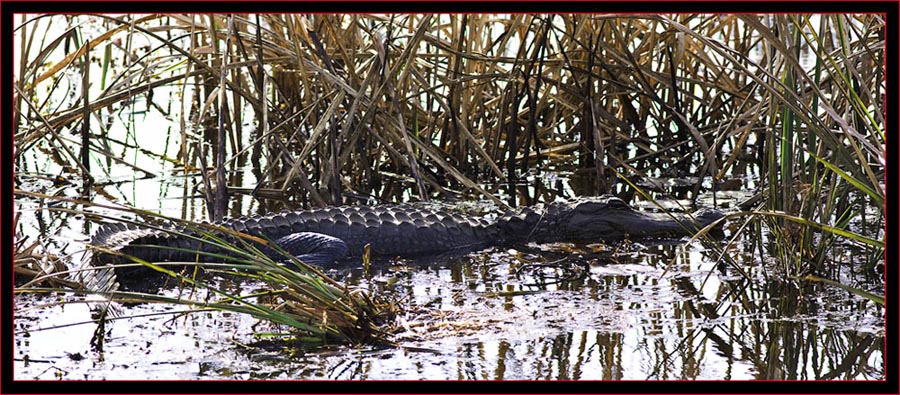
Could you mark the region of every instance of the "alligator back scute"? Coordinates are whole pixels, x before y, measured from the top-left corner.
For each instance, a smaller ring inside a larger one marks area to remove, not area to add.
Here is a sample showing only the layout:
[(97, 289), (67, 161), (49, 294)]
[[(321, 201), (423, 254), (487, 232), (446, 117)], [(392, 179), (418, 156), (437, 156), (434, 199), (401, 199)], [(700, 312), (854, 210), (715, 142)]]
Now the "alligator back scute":
[(144, 238), (164, 236), (166, 233), (162, 231), (138, 226), (138, 225), (126, 223), (112, 223), (102, 226), (92, 238), (91, 245), (114, 251), (118, 251), (140, 239)]
[(284, 215), (277, 215), (272, 217), (272, 222), (277, 228), (279, 233), (291, 233), (292, 228), (290, 223)]
[(246, 234), (258, 237), (262, 236), (262, 232), (261, 225), (259, 220), (255, 218), (247, 218), (243, 221), (245, 228), (245, 230), (241, 232)]
[[(374, 255), (417, 255), (478, 247), (492, 243), (500, 238), (494, 222), (486, 219), (433, 208), (426, 208), (410, 205), (376, 206), (365, 206), (334, 207), (307, 211), (287, 212), (258, 216), (228, 219), (220, 223), (223, 227), (247, 234), (268, 239), (273, 241), (295, 233), (308, 232), (318, 233), (338, 238), (346, 243), (352, 255), (357, 256), (363, 253), (365, 245), (370, 244)], [(138, 225), (117, 223), (102, 226), (92, 239), (92, 245), (153, 261), (196, 260), (198, 254), (185, 251), (177, 251), (170, 248), (155, 248), (151, 246), (172, 247), (185, 250), (212, 249), (196, 241), (161, 230), (144, 228)], [(95, 262), (107, 263), (129, 261), (111, 254), (99, 254), (104, 256)]]
[(247, 226), (245, 221), (237, 220), (228, 220), (230, 221), (226, 221), (226, 224), (236, 231), (243, 233), (247, 233), (248, 231)]

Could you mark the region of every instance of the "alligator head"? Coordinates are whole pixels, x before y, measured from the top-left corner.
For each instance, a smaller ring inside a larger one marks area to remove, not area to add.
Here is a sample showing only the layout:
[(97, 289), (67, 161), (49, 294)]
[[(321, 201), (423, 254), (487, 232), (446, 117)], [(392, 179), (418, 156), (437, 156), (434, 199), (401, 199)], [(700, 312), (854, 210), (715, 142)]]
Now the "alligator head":
[(700, 229), (723, 217), (724, 213), (714, 210), (704, 209), (696, 212), (691, 215), (683, 214), (650, 213), (637, 211), (619, 198), (610, 196), (582, 197), (567, 201), (547, 204), (539, 215), (529, 212), (520, 213), (521, 222), (520, 226), (528, 226), (533, 229), (530, 239), (538, 241), (550, 241), (561, 240), (576, 241), (599, 240), (614, 240), (626, 238), (663, 238), (680, 237), (694, 234)]

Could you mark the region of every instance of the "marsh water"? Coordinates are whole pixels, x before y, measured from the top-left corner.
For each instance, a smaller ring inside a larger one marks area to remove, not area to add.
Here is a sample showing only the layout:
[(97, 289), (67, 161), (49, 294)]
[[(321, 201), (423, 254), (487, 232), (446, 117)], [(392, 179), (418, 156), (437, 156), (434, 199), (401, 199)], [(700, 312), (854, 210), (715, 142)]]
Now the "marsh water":
[[(328, 272), (336, 279), (393, 298), (401, 309), (395, 347), (306, 346), (272, 341), (269, 335), (287, 330), (240, 314), (212, 311), (184, 312), (185, 306), (145, 304), (122, 306), (120, 317), (105, 324), (103, 344), (91, 344), (96, 327), (85, 299), (70, 293), (18, 293), (15, 298), (15, 378), (21, 380), (188, 379), (519, 380), (661, 380), (834, 379), (879, 380), (884, 378), (884, 311), (872, 302), (831, 286), (788, 281), (742, 242), (714, 241), (741, 264), (741, 271), (719, 264), (717, 254), (699, 242), (686, 239), (612, 243), (522, 245), (488, 249), (464, 255), (381, 263), (365, 274), (360, 267)], [(77, 267), (92, 228), (83, 215), (67, 212), (65, 204), (20, 197), (16, 201), (21, 239), (41, 241), (42, 250), (60, 258), (70, 269)], [(184, 198), (185, 185), (196, 182), (196, 176), (111, 182), (98, 197), (179, 217), (203, 219), (202, 199)], [(76, 197), (74, 188), (65, 188), (46, 171), (33, 169), (16, 174), (20, 189)], [(835, 275), (852, 284), (866, 284), (877, 293), (878, 279), (849, 260)], [(256, 291), (260, 285), (220, 278), (217, 285), (240, 292)], [(245, 196), (231, 208), (246, 213), (267, 211), (253, 199)], [(203, 299), (203, 291), (171, 286), (160, 291), (170, 296), (185, 295)], [(744, 195), (735, 193), (717, 195), (717, 204), (725, 210)], [(699, 202), (712, 202), (708, 193)]]

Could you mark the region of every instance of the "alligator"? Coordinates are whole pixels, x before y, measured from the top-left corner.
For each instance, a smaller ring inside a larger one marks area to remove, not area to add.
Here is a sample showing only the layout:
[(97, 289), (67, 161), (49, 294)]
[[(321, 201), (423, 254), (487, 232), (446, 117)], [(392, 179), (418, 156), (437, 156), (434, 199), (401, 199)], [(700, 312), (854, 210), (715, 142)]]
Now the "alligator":
[[(367, 245), (371, 256), (406, 257), (473, 251), (487, 247), (527, 242), (584, 241), (609, 241), (627, 238), (670, 238), (690, 235), (724, 216), (720, 211), (707, 209), (699, 210), (692, 215), (680, 214), (669, 215), (637, 211), (619, 198), (606, 195), (598, 197), (582, 197), (510, 210), (493, 218), (454, 212), (446, 209), (410, 204), (370, 206), (344, 206), (230, 219), (214, 224), (237, 232), (211, 231), (219, 238), (234, 241), (236, 232), (272, 241), (285, 251), (306, 263), (327, 267), (362, 255)], [(92, 238), (92, 265), (133, 262), (129, 256), (152, 262), (213, 262), (233, 254), (200, 240), (210, 235), (178, 227), (149, 227), (132, 223), (115, 223), (102, 226)], [(283, 261), (287, 258), (274, 248), (260, 246), (260, 252)], [(137, 275), (133, 265), (131, 269), (116, 269), (119, 279), (124, 280)]]

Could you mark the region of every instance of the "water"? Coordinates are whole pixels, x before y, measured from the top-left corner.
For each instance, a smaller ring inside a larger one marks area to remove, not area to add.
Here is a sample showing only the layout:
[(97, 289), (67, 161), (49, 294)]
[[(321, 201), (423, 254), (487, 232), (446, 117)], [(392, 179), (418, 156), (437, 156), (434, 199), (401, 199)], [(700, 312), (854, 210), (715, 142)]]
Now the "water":
[[(89, 307), (70, 295), (16, 295), (15, 378), (29, 380), (168, 379), (509, 380), (616, 380), (877, 379), (883, 379), (884, 338), (882, 310), (866, 301), (834, 288), (805, 284), (801, 288), (775, 280), (761, 264), (743, 268), (754, 281), (748, 281), (731, 269), (719, 270), (712, 262), (712, 254), (698, 243), (679, 241), (606, 245), (528, 245), (513, 249), (488, 249), (461, 257), (421, 265), (411, 262), (382, 267), (368, 279), (358, 270), (333, 274), (340, 279), (395, 298), (403, 308), (395, 348), (354, 348), (338, 345), (305, 349), (285, 346), (267, 347), (256, 335), (284, 330), (244, 315), (222, 312), (174, 313), (185, 308), (149, 303), (123, 307), (123, 318), (107, 323), (102, 351), (91, 345), (95, 324), (65, 325), (90, 321)], [(217, 284), (250, 293), (255, 286), (222, 280)], [(162, 291), (168, 296), (187, 295), (189, 290), (175, 288)], [(206, 299), (201, 290), (194, 297)]]

